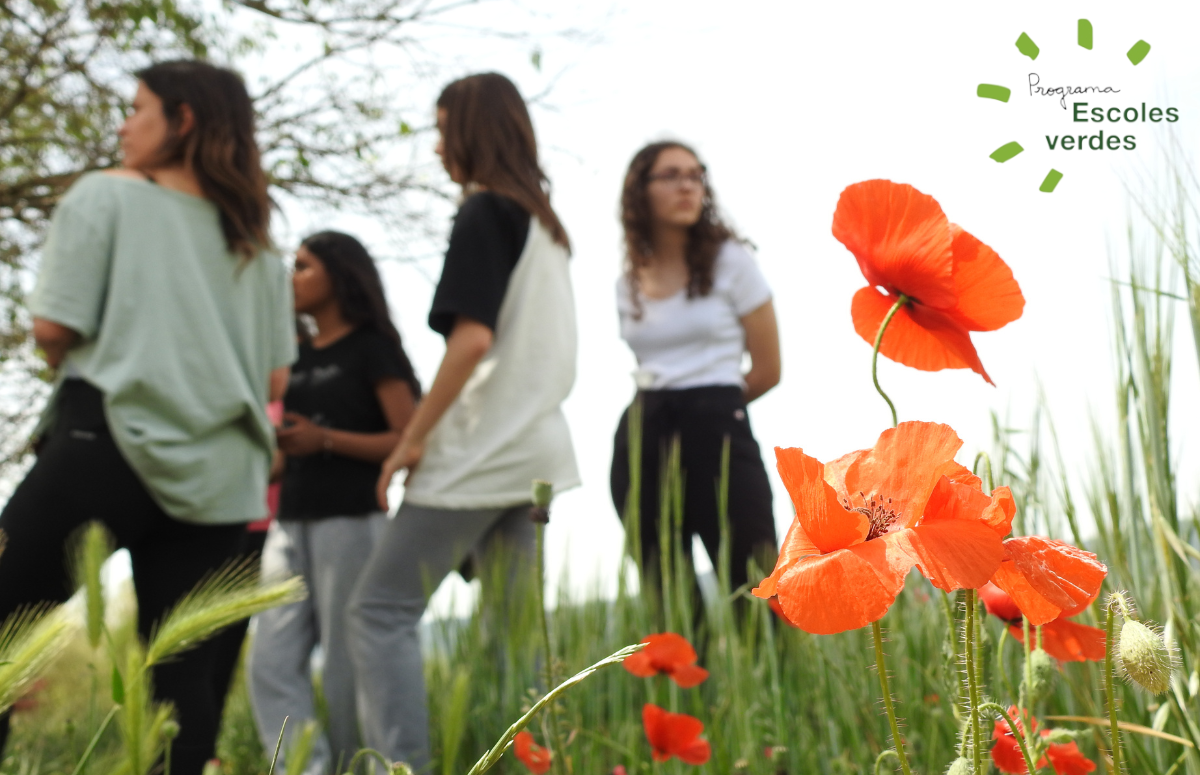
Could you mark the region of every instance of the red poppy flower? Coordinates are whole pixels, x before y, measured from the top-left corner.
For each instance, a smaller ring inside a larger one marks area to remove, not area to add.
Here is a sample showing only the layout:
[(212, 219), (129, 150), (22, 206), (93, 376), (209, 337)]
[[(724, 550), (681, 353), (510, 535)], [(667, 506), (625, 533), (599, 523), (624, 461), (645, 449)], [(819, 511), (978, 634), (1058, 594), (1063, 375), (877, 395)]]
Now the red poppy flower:
[(1023, 295), (1008, 266), (992, 249), (949, 221), (936, 200), (911, 186), (884, 180), (871, 180), (848, 186), (840, 196), (832, 227), (833, 235), (853, 253), (868, 284), (854, 295), (851, 309), (856, 332), (873, 345), (883, 319), (902, 294), (909, 300), (892, 318), (881, 343), (880, 352), (892, 360), (925, 371), (969, 367), (990, 383), (968, 332), (996, 330), (1020, 317), (1024, 306)]
[(542, 775), (550, 769), (553, 755), (551, 751), (536, 744), (531, 733), (526, 730), (522, 730), (515, 737), (513, 743), (513, 750), (518, 759), (535, 775)]
[(655, 761), (667, 761), (674, 755), (687, 764), (700, 765), (706, 763), (711, 755), (710, 744), (705, 740), (698, 738), (704, 727), (701, 721), (689, 715), (671, 713), (653, 704), (646, 704), (643, 708), (643, 721), (646, 734), (652, 748), (652, 754)]
[[(1101, 629), (1069, 621), (1067, 617), (1077, 615), (1086, 605), (1077, 609), (1067, 609), (1056, 619), (1042, 625), (1040, 645), (1049, 655), (1061, 661), (1099, 661), (1105, 657), (1105, 633)], [(1021, 623), (1022, 612), (1014, 600), (1005, 592), (990, 582), (979, 590), (979, 595), (989, 613), (1009, 624), (1009, 632), (1019, 642), (1024, 643), (1024, 632)]]
[(907, 422), (882, 433), (873, 449), (857, 451), (825, 465), (795, 448), (776, 448), (778, 469), (797, 513), (781, 548), (776, 568), (753, 592), (762, 598), (778, 597), (785, 620), (813, 634), (829, 634), (862, 627), (881, 618), (893, 602), (913, 565), (934, 584), (945, 591), (983, 586), (1004, 557), (1002, 537), (1009, 532), (1015, 506), (1007, 486), (996, 488), (990, 496), (982, 494), (980, 479), (952, 459), (963, 443), (949, 426), (923, 422)]
[(651, 677), (661, 673), (667, 674), (682, 688), (691, 688), (703, 682), (709, 675), (708, 671), (696, 665), (697, 655), (692, 646), (680, 635), (673, 633), (662, 633), (648, 636), (642, 642), (649, 645), (627, 658), (623, 663), (626, 670), (638, 677)]
[(1005, 557), (991, 581), (1008, 593), (1032, 625), (1046, 624), (1062, 616), (1073, 616), (1095, 600), (1108, 569), (1091, 553), (1057, 540), (1036, 536), (1008, 538), (1004, 543)]
[[(1017, 775), (1023, 775), (1028, 772), (1024, 758), (1007, 722), (1000, 718), (995, 722), (994, 733), (995, 743), (991, 751), (993, 761), (1001, 772)], [(1045, 756), (1034, 764), (1039, 769), (1046, 766), (1048, 757), (1050, 765), (1058, 775), (1084, 775), (1097, 769), (1095, 763), (1085, 757), (1074, 742), (1063, 744), (1049, 744)], [(1028, 726), (1025, 719), (1019, 718), (1017, 706), (1009, 706), (1009, 715), (1015, 720), (1023, 735), (1026, 734), (1027, 727), (1037, 731), (1037, 723), (1034, 719)], [(1049, 736), (1049, 730), (1041, 730), (1039, 734), (1043, 737)]]

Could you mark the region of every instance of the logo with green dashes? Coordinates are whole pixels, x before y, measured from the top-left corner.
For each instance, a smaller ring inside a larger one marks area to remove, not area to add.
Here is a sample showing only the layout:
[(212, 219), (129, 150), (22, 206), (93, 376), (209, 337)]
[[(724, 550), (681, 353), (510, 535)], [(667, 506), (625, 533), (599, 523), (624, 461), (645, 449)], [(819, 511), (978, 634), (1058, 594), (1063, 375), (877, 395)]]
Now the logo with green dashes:
[[(1036, 72), (1030, 72), (1021, 90), (1036, 98), (1051, 97), (1065, 112), (1073, 133), (1046, 134), (1045, 141), (1049, 151), (1131, 151), (1138, 147), (1134, 124), (1177, 122), (1180, 114), (1175, 107), (1162, 107), (1133, 99), (1119, 83), (1090, 83), (1086, 85), (1056, 85)], [(975, 92), (978, 98), (1009, 104), (1014, 89), (1007, 85), (979, 83)], [(1020, 141), (1012, 140), (991, 151), (988, 157), (1003, 165), (1027, 150)], [(1146, 40), (1139, 39), (1130, 46), (1120, 45), (1129, 64), (1135, 67), (1147, 59), (1152, 47)], [(1042, 49), (1026, 32), (1021, 32), (1015, 43), (1017, 54), (1036, 62)], [(1092, 52), (1094, 43), (1093, 27), (1089, 19), (1078, 19), (1076, 41), (1080, 48)], [(1064, 178), (1063, 172), (1051, 166), (1042, 178), (1039, 191), (1053, 193)], [(1116, 43), (1106, 46), (1111, 50)]]

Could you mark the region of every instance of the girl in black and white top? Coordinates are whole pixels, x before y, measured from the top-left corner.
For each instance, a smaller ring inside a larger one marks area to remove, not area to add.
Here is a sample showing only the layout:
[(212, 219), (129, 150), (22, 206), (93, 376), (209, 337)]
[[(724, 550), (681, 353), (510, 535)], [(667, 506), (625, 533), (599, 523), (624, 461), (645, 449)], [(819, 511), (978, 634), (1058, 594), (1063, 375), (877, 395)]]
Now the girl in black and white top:
[[(745, 407), (777, 384), (780, 377), (779, 342), (770, 289), (745, 244), (720, 219), (703, 165), (688, 146), (666, 141), (645, 147), (634, 156), (626, 175), (622, 200), (622, 218), (626, 240), (625, 273), (616, 286), (622, 336), (637, 357), (636, 381), (643, 412), (640, 506), (640, 543), (643, 562), (653, 569), (659, 554), (660, 464), (675, 435), (680, 439), (682, 467), (685, 473), (683, 547), (690, 548), (692, 535), (699, 535), (716, 566), (720, 539), (716, 488), (725, 438), (731, 441), (728, 511), (731, 532), (730, 579), (734, 590), (747, 582), (747, 562), (753, 555), (764, 569), (773, 567), (776, 542), (770, 485)], [(630, 484), (628, 409), (616, 432), (610, 482), (617, 513), (626, 513)], [(743, 354), (750, 354), (751, 369), (742, 373)]]
[(547, 480), (558, 491), (579, 485), (569, 430), (560, 406), (574, 383), (576, 350), (574, 301), (568, 273), (568, 237), (550, 204), (527, 109), (515, 86), (501, 74), (487, 73), (466, 77), (447, 86), (437, 102), (438, 152), (451, 179), (463, 187), (464, 200), (457, 214), (429, 319), (429, 326), (446, 337), (446, 351), (430, 389), (383, 468), (378, 489), (382, 505), (393, 474), (407, 468), (404, 499), (365, 566), (349, 610), (351, 648), (360, 694), (361, 723), (366, 744), (419, 773), (429, 766), (428, 717), (417, 625), (425, 609), (427, 584), (435, 587), (470, 554), (480, 551), (482, 561), (502, 556), (514, 572), (503, 594), (517, 598), (523, 593), (512, 585), (533, 580), (535, 542), (529, 515), (532, 479)]

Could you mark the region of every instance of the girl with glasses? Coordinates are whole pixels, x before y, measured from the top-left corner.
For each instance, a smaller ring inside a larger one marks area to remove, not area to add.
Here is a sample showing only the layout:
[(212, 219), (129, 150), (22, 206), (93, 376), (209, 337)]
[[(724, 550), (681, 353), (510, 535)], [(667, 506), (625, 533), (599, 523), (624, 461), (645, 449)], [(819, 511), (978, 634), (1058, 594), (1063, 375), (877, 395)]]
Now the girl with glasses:
[[(621, 335), (637, 357), (636, 383), (643, 414), (641, 444), (640, 543), (643, 565), (652, 584), (658, 577), (660, 510), (660, 473), (673, 440), (678, 437), (685, 480), (682, 534), (684, 551), (689, 558), (693, 535), (699, 535), (715, 567), (721, 538), (716, 488), (726, 439), (730, 446), (728, 506), (731, 586), (735, 590), (748, 581), (747, 562), (755, 556), (763, 569), (773, 567), (776, 541), (770, 485), (745, 407), (779, 383), (781, 366), (777, 328), (770, 289), (746, 245), (721, 218), (703, 165), (693, 150), (679, 142), (661, 142), (646, 146), (633, 157), (626, 175), (620, 204), (625, 246), (624, 274), (616, 286)], [(616, 433), (610, 479), (612, 498), (618, 513), (626, 513), (630, 487), (629, 410), (622, 417)], [(749, 354), (750, 370), (743, 372), (744, 355)]]

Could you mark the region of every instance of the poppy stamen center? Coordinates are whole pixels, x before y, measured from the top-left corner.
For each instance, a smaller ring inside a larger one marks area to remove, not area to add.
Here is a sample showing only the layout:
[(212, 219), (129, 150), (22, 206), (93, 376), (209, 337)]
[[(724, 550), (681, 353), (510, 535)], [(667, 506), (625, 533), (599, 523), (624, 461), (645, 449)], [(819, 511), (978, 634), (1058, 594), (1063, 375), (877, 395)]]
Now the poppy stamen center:
[(852, 511), (862, 514), (868, 518), (870, 527), (866, 540), (871, 540), (884, 535), (897, 520), (899, 516), (892, 506), (892, 498), (876, 500), (873, 496), (868, 502), (864, 493), (860, 492), (859, 495), (865, 505), (856, 507), (852, 507), (849, 501), (844, 499), (842, 505), (848, 511)]

